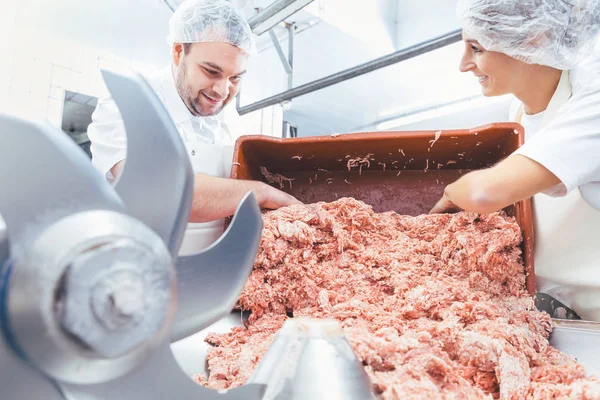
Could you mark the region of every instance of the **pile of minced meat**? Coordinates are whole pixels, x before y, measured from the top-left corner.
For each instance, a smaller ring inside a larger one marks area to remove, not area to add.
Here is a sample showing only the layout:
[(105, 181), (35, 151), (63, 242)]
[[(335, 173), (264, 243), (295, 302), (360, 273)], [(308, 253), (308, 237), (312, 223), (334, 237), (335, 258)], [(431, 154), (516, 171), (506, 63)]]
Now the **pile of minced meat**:
[(200, 383), (215, 389), (233, 388), (245, 383), (287, 318), (301, 316), (340, 320), (350, 343), (369, 376), (375, 392), (383, 399), (600, 399), (600, 380), (586, 376), (585, 369), (574, 360), (549, 346), (550, 316), (536, 310), (532, 298), (525, 290), (525, 273), (520, 250), (521, 232), (514, 219), (499, 213), (485, 215), (463, 212), (456, 214), (408, 216), (391, 213), (375, 214), (370, 206), (348, 197), (335, 202), (292, 206), (264, 214), (265, 226), (259, 252), (251, 275), (239, 300), (239, 308), (252, 311), (246, 328), (235, 328), (231, 333), (210, 335), (206, 340), (215, 346), (208, 354), (209, 377), (197, 377)]

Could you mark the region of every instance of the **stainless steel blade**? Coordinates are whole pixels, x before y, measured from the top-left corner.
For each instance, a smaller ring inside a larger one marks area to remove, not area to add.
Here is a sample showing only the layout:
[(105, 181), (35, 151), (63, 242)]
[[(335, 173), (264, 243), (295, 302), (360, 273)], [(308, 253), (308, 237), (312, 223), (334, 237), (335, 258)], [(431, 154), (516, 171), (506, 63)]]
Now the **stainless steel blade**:
[(193, 175), (191, 164), (180, 136), (166, 109), (152, 89), (140, 75), (126, 75), (103, 71), (104, 80), (120, 110), (127, 133), (127, 156), (124, 171), (116, 183), (115, 189), (125, 204), (129, 214), (143, 222), (156, 232), (165, 242), (173, 257), (177, 255), (189, 217), (192, 202), (193, 186)]
[(248, 193), (239, 206), (231, 224), (221, 238), (209, 248), (203, 252), (192, 256), (180, 257), (177, 261), (176, 267), (178, 282), (178, 309), (172, 332), (172, 340), (176, 341), (197, 332), (224, 317), (231, 311), (252, 269), (260, 241), (263, 225), (261, 212), (255, 197), (252, 193)]

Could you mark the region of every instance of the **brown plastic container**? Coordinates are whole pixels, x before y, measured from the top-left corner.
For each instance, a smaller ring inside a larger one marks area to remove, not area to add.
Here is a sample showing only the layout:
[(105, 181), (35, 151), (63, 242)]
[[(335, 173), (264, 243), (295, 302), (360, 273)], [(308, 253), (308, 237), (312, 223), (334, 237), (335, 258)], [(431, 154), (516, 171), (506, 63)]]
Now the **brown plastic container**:
[[(417, 215), (428, 212), (442, 195), (445, 186), (469, 171), (490, 167), (506, 157), (523, 144), (524, 132), (521, 125), (513, 123), (497, 123), (471, 129), (462, 130), (374, 132), (301, 138), (283, 139), (260, 136), (243, 136), (236, 143), (231, 177), (235, 179), (250, 179), (264, 181), (284, 190), (304, 202), (332, 201), (344, 197), (352, 197), (370, 204), (376, 212), (395, 211), (402, 214)], [(524, 240), (522, 247), (527, 276), (527, 290), (535, 295), (535, 280), (533, 258), (533, 221), (531, 201), (525, 200), (505, 209), (510, 215), (514, 215), (522, 230)], [(281, 174), (290, 179), (277, 183), (269, 182), (264, 173)]]

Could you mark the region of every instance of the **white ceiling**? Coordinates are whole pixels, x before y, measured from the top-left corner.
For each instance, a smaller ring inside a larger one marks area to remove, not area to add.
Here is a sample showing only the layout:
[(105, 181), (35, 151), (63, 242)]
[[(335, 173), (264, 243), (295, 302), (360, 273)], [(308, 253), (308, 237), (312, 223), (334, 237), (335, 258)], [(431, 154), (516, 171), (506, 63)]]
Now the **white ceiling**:
[[(294, 64), (294, 85), (300, 85), (362, 63), (391, 52), (445, 33), (459, 27), (454, 17), (455, 0), (315, 0), (310, 6), (287, 21), (304, 23), (318, 19), (322, 22), (298, 34), (295, 41)], [(354, 131), (415, 108), (437, 104), (477, 94), (479, 90), (476, 80), (458, 72), (457, 66), (462, 46), (457, 44), (293, 100), (291, 109), (285, 113), (285, 119), (298, 126), (301, 135)], [(161, 67), (169, 63), (169, 53), (165, 40), (171, 11), (162, 0), (10, 0), (18, 29), (33, 38), (46, 34), (67, 38), (156, 67)], [(242, 106), (286, 90), (287, 77), (266, 33), (259, 38), (259, 47), (264, 50), (252, 61), (250, 71), (244, 83)], [(273, 0), (232, 0), (245, 6), (247, 15), (255, 13), (255, 8), (267, 6)], [(287, 49), (284, 28), (278, 28), (283, 48)]]
[[(418, 57), (294, 99), (290, 110), (284, 113), (285, 119), (298, 127), (300, 136), (356, 131), (370, 128), (377, 122), (410, 112), (478, 94), (481, 88), (473, 78), (457, 71), (463, 44), (458, 43)], [(322, 23), (299, 34), (295, 40), (294, 69), (294, 85), (301, 85), (371, 60), (389, 53), (452, 31), (459, 27), (454, 15), (455, 1), (419, 0), (380, 0), (367, 3), (361, 1), (326, 0)], [(250, 71), (242, 98), (242, 106), (286, 90), (287, 78), (274, 49), (270, 48), (262, 52)], [(285, 50), (288, 42), (284, 39), (281, 43)]]
[[(118, 56), (129, 58), (153, 66), (165, 66), (169, 61), (169, 53), (166, 38), (168, 31), (168, 21), (172, 12), (162, 0), (12, 0), (8, 0), (7, 8), (15, 7), (15, 31), (19, 36), (15, 40), (35, 43), (36, 38), (45, 35), (77, 41), (85, 46), (104, 50)], [(3, 0), (3, 12), (6, 10)]]

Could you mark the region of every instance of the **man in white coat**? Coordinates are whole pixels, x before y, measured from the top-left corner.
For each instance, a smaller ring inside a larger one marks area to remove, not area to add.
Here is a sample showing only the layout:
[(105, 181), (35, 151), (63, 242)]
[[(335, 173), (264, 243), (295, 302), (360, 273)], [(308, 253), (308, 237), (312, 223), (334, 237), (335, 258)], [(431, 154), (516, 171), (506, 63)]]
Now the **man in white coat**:
[[(232, 215), (239, 202), (246, 192), (253, 190), (261, 207), (274, 209), (298, 202), (293, 197), (261, 182), (225, 179), (230, 173), (233, 144), (239, 135), (232, 131), (231, 120), (238, 116), (232, 101), (240, 90), (242, 78), (246, 71), (249, 56), (255, 52), (251, 29), (238, 10), (226, 0), (187, 0), (177, 9), (170, 20), (168, 41), (171, 46), (172, 63), (157, 74), (145, 78), (166, 107), (177, 128), (186, 147), (195, 174), (193, 202), (189, 225), (182, 246), (181, 253), (186, 254), (198, 251), (214, 242), (223, 232), (223, 218)], [(93, 164), (111, 181), (119, 177), (124, 165), (126, 156), (126, 135), (122, 119), (116, 104), (112, 98), (108, 97), (100, 100), (92, 117), (93, 122), (88, 128)]]

